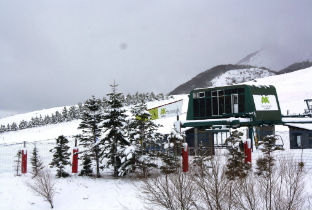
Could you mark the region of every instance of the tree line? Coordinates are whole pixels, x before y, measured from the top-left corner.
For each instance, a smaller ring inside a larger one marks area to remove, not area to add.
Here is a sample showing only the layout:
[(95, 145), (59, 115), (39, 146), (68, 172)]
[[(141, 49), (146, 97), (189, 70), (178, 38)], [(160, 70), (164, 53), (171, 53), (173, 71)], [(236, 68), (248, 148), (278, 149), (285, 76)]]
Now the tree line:
[[(29, 121), (23, 120), (18, 123), (14, 122), (6, 125), (0, 125), (0, 134), (5, 132), (21, 130), (29, 128), (38, 127), (52, 124), (56, 124), (70, 121), (80, 119), (83, 107), (83, 103), (78, 103), (78, 105), (74, 105), (69, 107), (70, 108), (65, 107), (60, 111), (56, 111), (50, 115), (41, 116), (43, 115), (32, 117)], [(134, 105), (143, 100), (146, 102), (169, 99), (171, 96), (166, 96), (162, 93), (156, 94), (152, 92), (142, 93), (137, 92), (134, 94), (121, 95), (120, 99), (123, 105), (126, 106)]]

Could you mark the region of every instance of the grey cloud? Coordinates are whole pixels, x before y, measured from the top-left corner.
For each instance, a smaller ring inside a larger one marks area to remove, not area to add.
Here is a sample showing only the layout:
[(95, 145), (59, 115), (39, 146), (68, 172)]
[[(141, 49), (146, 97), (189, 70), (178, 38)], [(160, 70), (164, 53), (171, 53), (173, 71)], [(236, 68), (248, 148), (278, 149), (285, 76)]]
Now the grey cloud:
[(79, 0), (59, 1), (0, 1), (0, 65), (1, 75), (0, 80), (1, 110), (11, 110), (19, 112), (77, 103), (92, 95), (103, 96), (109, 91), (109, 84), (115, 80), (120, 84), (119, 89), (123, 92), (148, 91), (167, 92), (199, 73), (215, 65), (226, 63), (236, 63), (239, 59), (256, 50), (264, 48), (272, 48), (278, 53), (282, 54), (280, 60), (292, 60), (296, 61), (310, 53), (312, 48), (312, 14), (309, 10), (312, 6), (312, 2), (308, 0), (296, 1), (284, 0), (270, 1), (230, 0), (214, 1), (200, 0), (196, 1), (174, 0), (146, 1), (142, 0), (124, 1), (87, 1)]

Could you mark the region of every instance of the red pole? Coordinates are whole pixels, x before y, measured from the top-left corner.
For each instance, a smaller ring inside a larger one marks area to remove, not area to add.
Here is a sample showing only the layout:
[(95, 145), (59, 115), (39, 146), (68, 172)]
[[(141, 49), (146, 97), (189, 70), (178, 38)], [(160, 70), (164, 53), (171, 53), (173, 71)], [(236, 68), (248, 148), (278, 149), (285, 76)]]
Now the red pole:
[(188, 145), (187, 143), (183, 143), (182, 154), (182, 158), (183, 172), (188, 172), (189, 169), (187, 168), (189, 167), (188, 164)]
[(252, 140), (248, 139), (247, 140), (244, 144), (245, 161), (246, 163), (249, 162), (251, 164), (252, 159), (251, 158), (252, 151), (251, 146), (251, 141)]
[(78, 154), (79, 150), (78, 148), (74, 148), (73, 151), (73, 156), (72, 169), (72, 173), (78, 173)]
[(26, 174), (27, 172), (27, 150), (28, 149), (24, 148), (22, 150), (22, 169), (21, 170), (23, 174)]

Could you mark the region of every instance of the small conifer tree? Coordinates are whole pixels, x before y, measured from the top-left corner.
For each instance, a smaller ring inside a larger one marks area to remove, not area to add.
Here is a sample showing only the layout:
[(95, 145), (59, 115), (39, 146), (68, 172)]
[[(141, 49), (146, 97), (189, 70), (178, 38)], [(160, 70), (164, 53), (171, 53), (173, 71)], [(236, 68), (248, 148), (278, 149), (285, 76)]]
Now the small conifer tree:
[(265, 193), (266, 203), (267, 209), (273, 209), (274, 203), (273, 199), (274, 200), (273, 196), (275, 190), (275, 185), (273, 180), (274, 172), (274, 165), (275, 159), (273, 156), (273, 152), (279, 150), (283, 150), (283, 148), (275, 144), (278, 139), (277, 136), (273, 135), (269, 135), (260, 140), (259, 142), (259, 146), (258, 148), (262, 151), (263, 155), (263, 157), (258, 158), (256, 162), (257, 167), (256, 168), (256, 175), (258, 175)]
[(147, 110), (146, 104), (144, 100), (141, 100), (141, 102), (136, 104), (131, 110), (133, 116), (129, 123), (129, 137), (130, 145), (125, 148), (124, 152), (126, 157), (122, 160), (122, 164), (119, 170), (120, 174), (122, 175), (134, 170), (134, 169), (138, 169), (143, 177), (148, 177), (150, 168), (157, 167), (155, 163), (156, 152), (152, 151), (158, 146), (158, 140), (162, 137), (157, 131), (158, 126), (151, 119), (151, 114)]
[(231, 134), (226, 140), (227, 148), (229, 152), (229, 155), (226, 167), (227, 167), (227, 169), (225, 173), (228, 179), (230, 180), (234, 180), (237, 178), (245, 178), (248, 174), (250, 168), (251, 168), (250, 164), (246, 163), (245, 162), (245, 158), (244, 147), (243, 142), (241, 138), (243, 135), (243, 133), (236, 130), (234, 130)]
[(56, 144), (57, 144), (51, 152), (54, 152), (52, 162), (50, 163), (50, 167), (56, 167), (57, 169), (57, 175), (56, 175), (58, 178), (63, 177), (68, 177), (69, 175), (70, 174), (65, 171), (65, 167), (68, 165), (70, 165), (70, 154), (68, 151), (70, 147), (68, 145), (68, 139), (62, 135), (56, 139)]
[(92, 166), (92, 162), (89, 155), (84, 154), (82, 160), (82, 166), (83, 166), (79, 174), (79, 176), (93, 176)]
[(112, 87), (112, 92), (108, 94), (108, 99), (105, 101), (106, 107), (105, 113), (103, 117), (104, 121), (102, 126), (106, 135), (101, 141), (104, 145), (104, 149), (103, 154), (107, 160), (106, 167), (112, 166), (114, 170), (113, 174), (115, 177), (119, 176), (119, 168), (121, 167), (122, 161), (125, 157), (125, 148), (130, 145), (129, 141), (125, 137), (126, 116), (125, 111), (122, 107), (123, 107), (122, 100), (122, 93), (118, 93), (116, 89), (118, 85), (114, 84), (110, 86)]
[(173, 128), (170, 134), (167, 138), (169, 143), (165, 144), (165, 152), (160, 152), (159, 155), (163, 163), (161, 167), (160, 168), (163, 173), (168, 174), (176, 172), (181, 166), (181, 160), (180, 156), (182, 145), (183, 138), (180, 133), (176, 132)]
[[(81, 120), (80, 124), (78, 128), (82, 130), (82, 134), (78, 136), (80, 144), (87, 150), (84, 152), (84, 156), (89, 156), (90, 161), (95, 160), (96, 170), (96, 176), (100, 178), (100, 160), (102, 155), (101, 152), (101, 146), (102, 146), (100, 141), (101, 131), (100, 125), (102, 121), (102, 104), (100, 99), (97, 99), (93, 96), (84, 103), (82, 112), (80, 116)], [(85, 165), (85, 167), (89, 168), (89, 165)], [(88, 163), (87, 161), (82, 163)]]
[(44, 167), (42, 161), (41, 162), (40, 157), (38, 153), (38, 148), (37, 150), (36, 144), (33, 149), (31, 160), (32, 167), (32, 171), (33, 177), (36, 177)]
[(15, 166), (16, 176), (20, 176), (21, 175), (20, 171), (21, 173), (20, 169), (21, 171), (21, 166), (22, 152), (23, 151), (19, 150), (18, 151), (15, 157), (16, 157), (15, 164)]

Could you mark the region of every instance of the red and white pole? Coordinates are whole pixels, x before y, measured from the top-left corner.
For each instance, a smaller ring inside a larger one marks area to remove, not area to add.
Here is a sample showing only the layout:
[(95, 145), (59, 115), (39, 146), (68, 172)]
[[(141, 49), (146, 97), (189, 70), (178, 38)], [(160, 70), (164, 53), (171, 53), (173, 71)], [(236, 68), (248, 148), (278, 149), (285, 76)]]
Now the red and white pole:
[(187, 143), (183, 143), (182, 146), (183, 146), (182, 151), (182, 158), (183, 172), (188, 172), (189, 168), (188, 159), (188, 145)]
[(24, 140), (24, 148), (22, 150), (22, 163), (21, 170), (22, 174), (26, 174), (27, 172), (27, 154), (26, 143)]
[(251, 140), (249, 139), (248, 138), (246, 142), (245, 140), (244, 147), (245, 159), (245, 163), (247, 163), (247, 162), (251, 164), (252, 159), (251, 157), (252, 151), (251, 144)]
[(73, 150), (73, 154), (72, 169), (72, 173), (78, 173), (78, 155), (79, 149), (75, 147)]

